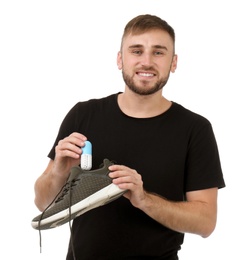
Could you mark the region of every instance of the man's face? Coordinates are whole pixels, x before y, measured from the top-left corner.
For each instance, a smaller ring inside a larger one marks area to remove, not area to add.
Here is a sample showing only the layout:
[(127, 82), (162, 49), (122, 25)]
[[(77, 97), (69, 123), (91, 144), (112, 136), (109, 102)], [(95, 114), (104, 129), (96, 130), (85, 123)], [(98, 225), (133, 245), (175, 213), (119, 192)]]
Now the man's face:
[(117, 64), (119, 69), (122, 69), (123, 78), (127, 86), (134, 92), (141, 95), (149, 95), (154, 93), (163, 88), (163, 87), (167, 82), (170, 73), (175, 71), (177, 63), (177, 57), (174, 53), (174, 49), (173, 42), (168, 33), (161, 30), (151, 30), (151, 31), (138, 35), (128, 35), (123, 39), (122, 50), (118, 54)]

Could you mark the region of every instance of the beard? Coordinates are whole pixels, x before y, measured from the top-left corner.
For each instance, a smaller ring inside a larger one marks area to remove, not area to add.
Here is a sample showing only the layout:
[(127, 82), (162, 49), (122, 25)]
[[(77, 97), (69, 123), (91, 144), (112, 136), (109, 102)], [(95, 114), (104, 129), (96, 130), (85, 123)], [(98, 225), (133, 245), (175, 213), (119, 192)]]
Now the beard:
[(150, 88), (146, 86), (150, 83), (148, 81), (144, 81), (143, 79), (142, 84), (147, 87), (146, 88), (139, 86), (135, 83), (133, 77), (132, 77), (126, 73), (125, 73), (124, 69), (122, 69), (122, 73), (123, 79), (128, 88), (135, 93), (143, 96), (150, 95), (155, 93), (162, 89), (166, 84), (168, 80), (170, 74), (170, 70), (167, 76), (163, 78), (158, 81), (152, 86)]

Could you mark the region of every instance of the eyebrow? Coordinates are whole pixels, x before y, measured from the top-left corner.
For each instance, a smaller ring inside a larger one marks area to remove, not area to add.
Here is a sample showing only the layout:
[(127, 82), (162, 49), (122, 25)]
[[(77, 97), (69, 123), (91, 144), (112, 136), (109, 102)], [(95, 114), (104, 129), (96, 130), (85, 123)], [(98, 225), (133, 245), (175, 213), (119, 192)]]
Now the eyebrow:
[[(160, 45), (153, 45), (152, 47), (156, 49), (163, 49), (168, 50), (166, 46)], [(129, 45), (129, 49), (137, 48), (141, 48), (144, 46), (140, 44), (135, 44), (130, 46)]]

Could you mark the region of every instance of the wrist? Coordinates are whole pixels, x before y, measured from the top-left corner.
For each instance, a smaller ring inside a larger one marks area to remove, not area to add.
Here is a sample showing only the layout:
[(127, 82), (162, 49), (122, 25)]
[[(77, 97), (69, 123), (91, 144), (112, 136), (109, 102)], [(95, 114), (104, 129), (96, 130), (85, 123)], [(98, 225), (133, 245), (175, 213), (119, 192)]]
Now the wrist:
[(152, 194), (148, 192), (144, 191), (142, 198), (139, 202), (138, 208), (145, 212), (149, 210), (153, 205), (154, 197), (153, 199), (153, 194)]

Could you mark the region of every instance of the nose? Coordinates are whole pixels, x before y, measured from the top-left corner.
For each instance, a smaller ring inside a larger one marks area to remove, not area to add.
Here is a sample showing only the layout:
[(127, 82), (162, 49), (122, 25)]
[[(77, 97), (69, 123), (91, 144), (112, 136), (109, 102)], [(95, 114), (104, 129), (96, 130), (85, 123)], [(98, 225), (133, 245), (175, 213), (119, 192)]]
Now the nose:
[(141, 57), (141, 65), (146, 66), (151, 66), (153, 62), (152, 55), (150, 53), (146, 53), (146, 52), (142, 54)]

